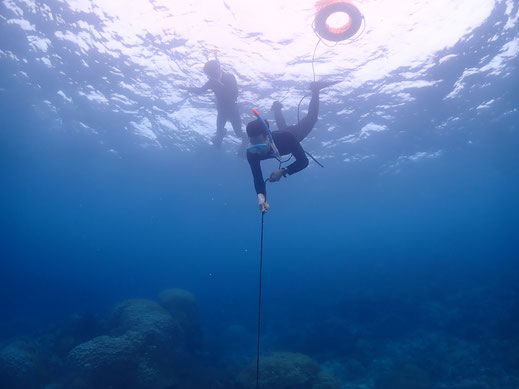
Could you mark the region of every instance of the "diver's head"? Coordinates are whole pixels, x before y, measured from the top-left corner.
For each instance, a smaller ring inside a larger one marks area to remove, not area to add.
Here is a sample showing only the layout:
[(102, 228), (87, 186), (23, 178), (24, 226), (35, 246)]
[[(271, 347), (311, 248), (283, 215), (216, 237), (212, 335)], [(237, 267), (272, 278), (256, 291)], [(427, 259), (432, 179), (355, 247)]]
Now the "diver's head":
[[(249, 122), (246, 127), (246, 131), (248, 136), (250, 145), (247, 147), (247, 151), (256, 154), (268, 154), (271, 150), (269, 138), (267, 135), (267, 130), (259, 119)], [(264, 121), (269, 128), (269, 124), (267, 120)]]
[(218, 60), (209, 60), (204, 66), (203, 70), (207, 77), (211, 79), (219, 79), (221, 75), (221, 70), (220, 65)]

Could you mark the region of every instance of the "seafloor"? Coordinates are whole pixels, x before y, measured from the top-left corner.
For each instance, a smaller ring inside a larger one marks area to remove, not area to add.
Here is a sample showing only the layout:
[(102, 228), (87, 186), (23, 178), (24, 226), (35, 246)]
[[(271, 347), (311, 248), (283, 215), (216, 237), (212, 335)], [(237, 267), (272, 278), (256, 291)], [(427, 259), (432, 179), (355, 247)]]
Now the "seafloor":
[[(483, 287), (443, 293), (434, 292), (435, 298), (427, 299), (425, 294), (391, 296), (373, 292), (359, 292), (320, 312), (310, 311), (306, 323), (295, 323), (291, 318), (279, 319), (276, 328), (269, 328), (262, 338), (264, 351), (260, 359), (260, 387), (272, 389), (329, 389), (333, 388), (368, 389), (519, 389), (519, 309), (517, 296), (498, 294)], [(123, 301), (104, 315), (84, 313), (72, 315), (59, 326), (43, 333), (5, 340), (0, 346), (0, 387), (4, 389), (59, 388), (67, 389), (134, 388), (172, 389), (207, 388), (243, 389), (256, 387), (256, 330), (237, 323), (215, 330), (219, 326), (204, 327), (196, 299), (191, 292), (181, 289), (169, 289), (160, 293), (156, 299), (131, 299)]]

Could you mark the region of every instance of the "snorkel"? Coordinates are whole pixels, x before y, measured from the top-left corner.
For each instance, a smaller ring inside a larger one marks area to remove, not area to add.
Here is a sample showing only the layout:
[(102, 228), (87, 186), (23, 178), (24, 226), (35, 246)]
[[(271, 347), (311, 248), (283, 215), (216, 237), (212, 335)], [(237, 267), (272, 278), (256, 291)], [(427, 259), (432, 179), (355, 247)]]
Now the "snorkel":
[(279, 159), (281, 158), (280, 154), (274, 142), (271, 131), (266, 123), (255, 108), (252, 108), (252, 111), (254, 114), (262, 124), (264, 127), (266, 131), (266, 133), (273, 151), (276, 158)]

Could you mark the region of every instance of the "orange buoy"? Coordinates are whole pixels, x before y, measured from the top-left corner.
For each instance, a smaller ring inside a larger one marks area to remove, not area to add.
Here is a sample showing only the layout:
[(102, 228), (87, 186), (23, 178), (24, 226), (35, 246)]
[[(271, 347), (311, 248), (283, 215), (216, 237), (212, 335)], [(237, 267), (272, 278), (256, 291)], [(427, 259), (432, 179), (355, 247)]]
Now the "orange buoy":
[[(355, 35), (359, 30), (362, 24), (363, 16), (355, 5), (350, 0), (321, 0), (316, 3), (316, 13), (314, 21), (314, 28), (317, 34), (323, 39), (336, 42), (348, 39)], [(331, 27), (327, 22), (328, 18), (334, 13), (346, 13), (348, 16), (348, 20), (343, 26), (337, 27)]]

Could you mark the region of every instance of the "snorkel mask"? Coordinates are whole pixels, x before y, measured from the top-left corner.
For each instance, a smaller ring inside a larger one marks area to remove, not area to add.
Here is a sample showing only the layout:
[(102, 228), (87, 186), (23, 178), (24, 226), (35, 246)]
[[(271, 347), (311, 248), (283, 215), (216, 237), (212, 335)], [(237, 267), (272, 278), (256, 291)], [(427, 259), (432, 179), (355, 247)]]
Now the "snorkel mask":
[(250, 152), (256, 154), (266, 154), (270, 152), (271, 148), (267, 143), (259, 143), (257, 144), (250, 145), (245, 149)]
[(272, 150), (276, 158), (280, 158), (279, 152), (273, 140), (272, 134), (269, 127), (259, 114), (257, 110), (253, 108), (252, 110), (254, 114), (262, 124), (264, 126), (269, 143), (260, 143), (248, 146), (246, 150), (256, 154), (267, 154)]

